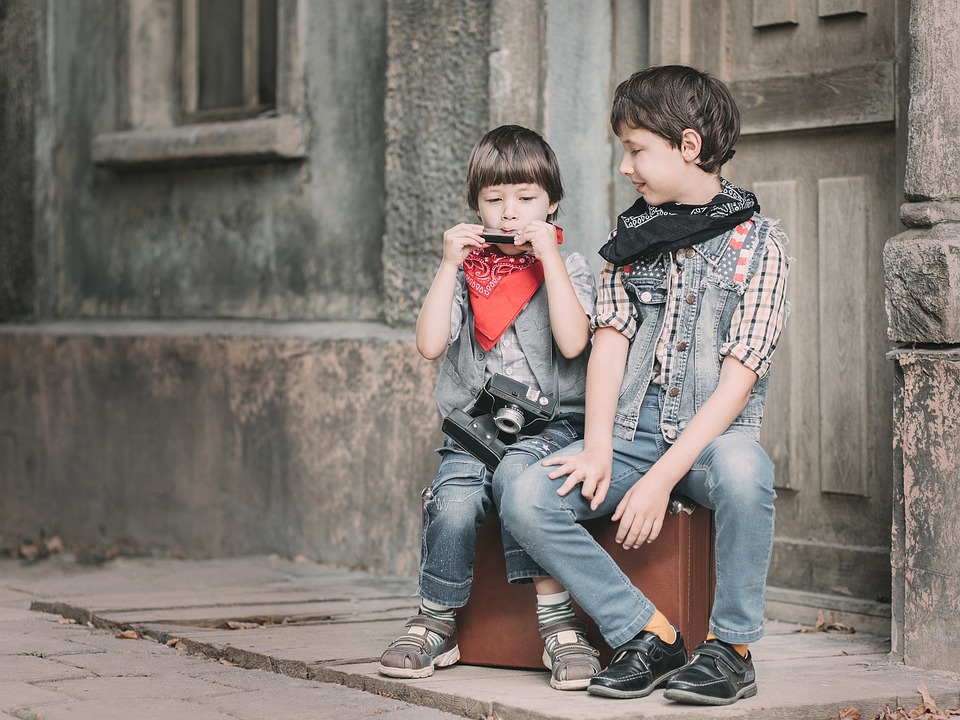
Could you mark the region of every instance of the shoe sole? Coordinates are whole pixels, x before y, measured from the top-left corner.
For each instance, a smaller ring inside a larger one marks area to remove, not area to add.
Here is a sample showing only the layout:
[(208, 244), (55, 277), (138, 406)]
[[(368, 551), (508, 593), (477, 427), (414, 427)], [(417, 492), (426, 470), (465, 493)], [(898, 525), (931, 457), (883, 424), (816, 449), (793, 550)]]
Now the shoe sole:
[(714, 706), (729, 705), (741, 699), (751, 697), (757, 694), (757, 684), (754, 683), (743, 688), (732, 698), (720, 698), (699, 694), (693, 691), (678, 689), (668, 689), (664, 691), (664, 698), (680, 703), (686, 704), (709, 705)]
[(592, 684), (587, 687), (587, 693), (604, 697), (619, 699), (630, 699), (646, 697), (656, 689), (663, 686), (666, 682), (679, 672), (683, 668), (678, 668), (663, 675), (653, 681), (650, 685), (643, 689), (638, 691), (631, 691), (621, 690), (601, 685), (596, 685)]
[(455, 646), (453, 649), (434, 658), (432, 663), (422, 668), (417, 669), (413, 668), (403, 668), (391, 667), (380, 664), (378, 669), (381, 674), (390, 677), (404, 679), (417, 679), (429, 677), (433, 675), (435, 668), (440, 667), (446, 667), (454, 664), (458, 662), (460, 658), (459, 646)]

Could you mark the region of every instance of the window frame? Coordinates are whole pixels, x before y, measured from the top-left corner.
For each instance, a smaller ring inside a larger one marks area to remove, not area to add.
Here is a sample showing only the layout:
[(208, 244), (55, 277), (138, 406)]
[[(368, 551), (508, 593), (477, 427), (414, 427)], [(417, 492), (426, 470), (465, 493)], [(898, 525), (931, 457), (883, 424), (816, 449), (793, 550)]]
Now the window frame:
[[(95, 135), (91, 141), (91, 161), (98, 166), (120, 169), (174, 165), (236, 164), (292, 161), (306, 158), (310, 127), (304, 111), (304, 58), (307, 0), (277, 0), (277, 68), (275, 109), (263, 117), (203, 117), (207, 122), (199, 122), (201, 115), (184, 112), (182, 79), (184, 71), (179, 51), (184, 30), (181, 13), (184, 7), (196, 0), (125, 0), (121, 9), (122, 38), (126, 56), (118, 71), (118, 114), (115, 128)], [(256, 7), (259, 3), (243, 0), (245, 6)]]

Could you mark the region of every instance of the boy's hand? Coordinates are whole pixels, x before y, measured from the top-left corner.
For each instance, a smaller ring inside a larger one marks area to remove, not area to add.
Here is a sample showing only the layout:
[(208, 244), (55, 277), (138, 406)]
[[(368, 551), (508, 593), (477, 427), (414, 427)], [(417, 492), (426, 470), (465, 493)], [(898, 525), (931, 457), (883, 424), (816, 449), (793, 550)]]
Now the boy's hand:
[(557, 240), (557, 229), (554, 225), (542, 220), (533, 220), (518, 233), (514, 245), (521, 245), (529, 244), (535, 257), (542, 262), (546, 256), (559, 256), (559, 248)]
[(626, 549), (637, 549), (645, 542), (652, 542), (659, 536), (668, 505), (672, 484), (666, 485), (655, 480), (648, 475), (643, 477), (628, 490), (611, 517), (612, 522), (620, 521), (615, 541)]
[(566, 475), (566, 479), (557, 491), (559, 495), (564, 496), (580, 483), (582, 496), (591, 500), (591, 509), (596, 510), (603, 501), (609, 488), (612, 474), (612, 450), (592, 449), (585, 449), (579, 453), (569, 456), (557, 456), (541, 461), (544, 466), (560, 466), (549, 474), (550, 479), (558, 479)]
[(468, 255), (476, 249), (483, 247), (485, 244), (480, 234), (483, 230), (483, 225), (461, 223), (447, 230), (443, 236), (443, 262), (454, 266), (459, 269)]

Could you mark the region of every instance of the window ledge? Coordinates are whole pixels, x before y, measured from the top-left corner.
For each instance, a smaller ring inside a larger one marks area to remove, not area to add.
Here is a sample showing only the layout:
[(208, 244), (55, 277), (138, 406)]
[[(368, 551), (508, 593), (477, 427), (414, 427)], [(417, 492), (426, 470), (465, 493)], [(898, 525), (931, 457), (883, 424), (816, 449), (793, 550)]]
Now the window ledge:
[(139, 167), (256, 163), (296, 160), (306, 157), (307, 127), (301, 118), (289, 115), (270, 118), (188, 125), (169, 129), (124, 131), (97, 135), (91, 143), (91, 156), (93, 163), (99, 166), (131, 169)]

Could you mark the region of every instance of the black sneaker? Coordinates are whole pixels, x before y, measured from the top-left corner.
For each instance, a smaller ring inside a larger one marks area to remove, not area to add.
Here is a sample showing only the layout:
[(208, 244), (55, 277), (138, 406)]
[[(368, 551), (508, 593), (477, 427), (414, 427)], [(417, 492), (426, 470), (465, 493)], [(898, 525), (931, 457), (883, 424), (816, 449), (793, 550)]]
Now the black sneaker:
[(756, 677), (751, 654), (744, 658), (728, 644), (719, 640), (708, 640), (697, 647), (689, 664), (670, 679), (664, 692), (664, 698), (680, 703), (704, 705), (729, 705), (740, 699), (757, 695)]
[(652, 632), (642, 631), (639, 635), (617, 649), (610, 665), (592, 678), (587, 690), (590, 694), (621, 699), (645, 697), (686, 665), (687, 657), (682, 637), (678, 631), (674, 642), (669, 645)]

